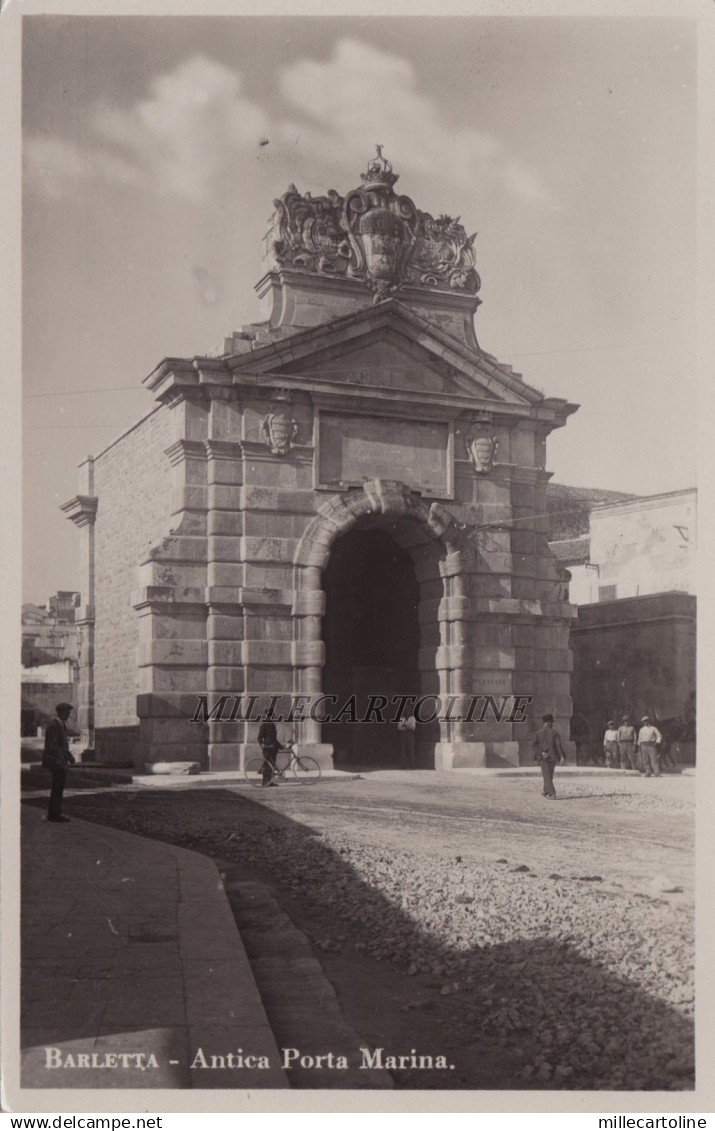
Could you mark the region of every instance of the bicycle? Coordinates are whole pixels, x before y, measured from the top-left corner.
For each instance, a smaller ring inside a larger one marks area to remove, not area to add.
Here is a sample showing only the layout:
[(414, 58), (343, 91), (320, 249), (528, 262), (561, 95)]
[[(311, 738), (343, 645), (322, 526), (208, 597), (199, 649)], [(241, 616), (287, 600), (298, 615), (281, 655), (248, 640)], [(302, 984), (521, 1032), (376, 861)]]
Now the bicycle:
[(273, 785), (285, 780), (289, 769), (298, 783), (305, 785), (315, 785), (320, 778), (321, 774), (320, 764), (310, 756), (296, 754), (294, 744), (288, 747), (281, 747), (279, 752), (288, 752), (290, 756), (284, 766), (273, 765), (265, 756), (255, 756), (249, 759), (244, 768), (244, 777), (252, 786), (259, 788), (264, 785)]

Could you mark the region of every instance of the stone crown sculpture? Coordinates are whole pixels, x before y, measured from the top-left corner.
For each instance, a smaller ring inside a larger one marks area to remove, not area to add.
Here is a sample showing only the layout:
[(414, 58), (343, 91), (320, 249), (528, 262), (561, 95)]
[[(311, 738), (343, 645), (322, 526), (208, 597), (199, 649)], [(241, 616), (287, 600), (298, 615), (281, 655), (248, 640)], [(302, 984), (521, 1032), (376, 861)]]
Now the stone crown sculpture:
[(418, 210), (410, 198), (393, 192), (398, 178), (378, 144), (377, 156), (372, 158), (361, 178), (363, 184), (343, 197), (332, 189), (324, 196), (301, 195), (294, 184), (274, 203), (275, 211), (268, 241), (276, 264), (312, 274), (361, 280), (373, 291), (377, 303), (402, 286), (476, 294), (481, 284), (475, 266), (474, 242), (476, 235), (468, 236), (459, 219), (440, 214), (437, 218)]

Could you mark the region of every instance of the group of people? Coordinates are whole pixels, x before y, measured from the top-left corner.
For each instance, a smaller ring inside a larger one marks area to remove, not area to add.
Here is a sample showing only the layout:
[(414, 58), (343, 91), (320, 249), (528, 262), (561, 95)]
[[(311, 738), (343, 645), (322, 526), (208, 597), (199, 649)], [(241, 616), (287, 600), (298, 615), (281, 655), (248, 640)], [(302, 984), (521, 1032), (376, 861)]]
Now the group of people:
[[(646, 777), (661, 777), (661, 749), (663, 737), (648, 715), (642, 716), (638, 733), (632, 724), (629, 715), (624, 715), (620, 727), (616, 728), (615, 721), (609, 720), (604, 738), (605, 766), (639, 771)], [(566, 755), (559, 731), (554, 728), (554, 720), (551, 714), (542, 716), (542, 726), (536, 732), (533, 739), (534, 760), (540, 765), (543, 779), (542, 795), (549, 799), (555, 798), (554, 773), (556, 765), (566, 765)]]
[(603, 747), (606, 767), (638, 771), (648, 777), (661, 775), (661, 748), (664, 738), (647, 714), (641, 718), (638, 733), (632, 724), (629, 715), (624, 715), (621, 726), (617, 728), (614, 720), (609, 720), (604, 736)]

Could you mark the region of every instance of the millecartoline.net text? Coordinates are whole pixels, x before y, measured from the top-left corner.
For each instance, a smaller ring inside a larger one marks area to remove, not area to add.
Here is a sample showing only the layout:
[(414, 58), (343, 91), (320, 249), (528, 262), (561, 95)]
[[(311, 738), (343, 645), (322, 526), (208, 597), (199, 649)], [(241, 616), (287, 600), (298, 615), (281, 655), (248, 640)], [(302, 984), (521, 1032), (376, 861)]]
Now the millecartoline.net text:
[(394, 724), (407, 717), (413, 717), (418, 724), (453, 722), (484, 723), (493, 721), (508, 723), (526, 723), (533, 695), (477, 696), (401, 695), (351, 695), (341, 701), (337, 695), (243, 696), (226, 694), (212, 698), (206, 695), (197, 696), (196, 708), (190, 721), (196, 724), (246, 722), (298, 723), (309, 720), (314, 722), (356, 724), (363, 723)]

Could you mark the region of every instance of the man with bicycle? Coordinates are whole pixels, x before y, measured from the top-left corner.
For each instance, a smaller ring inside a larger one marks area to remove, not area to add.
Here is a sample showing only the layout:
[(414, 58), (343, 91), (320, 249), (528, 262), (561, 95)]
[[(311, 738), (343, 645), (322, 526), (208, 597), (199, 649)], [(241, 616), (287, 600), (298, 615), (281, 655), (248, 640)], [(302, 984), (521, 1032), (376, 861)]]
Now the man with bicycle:
[(262, 751), (264, 760), (262, 786), (277, 786), (275, 779), (276, 760), (278, 752), (283, 748), (278, 740), (277, 729), (274, 721), (265, 721), (260, 725), (257, 739)]

